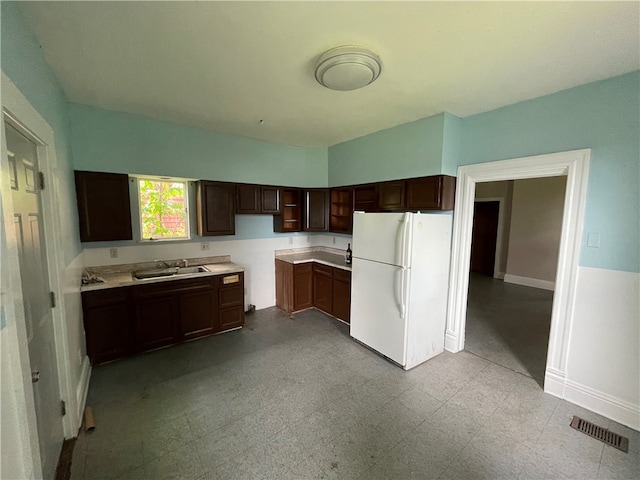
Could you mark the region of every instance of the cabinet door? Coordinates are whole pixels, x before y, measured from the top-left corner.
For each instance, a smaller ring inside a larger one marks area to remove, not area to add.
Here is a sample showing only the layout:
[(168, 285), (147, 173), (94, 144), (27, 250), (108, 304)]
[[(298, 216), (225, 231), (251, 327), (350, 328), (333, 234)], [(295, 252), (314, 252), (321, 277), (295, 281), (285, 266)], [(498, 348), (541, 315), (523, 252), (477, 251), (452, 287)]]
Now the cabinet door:
[(303, 198), (304, 198), (304, 220), (303, 231), (329, 231), (329, 190), (325, 189), (313, 189), (311, 190), (304, 190)]
[(353, 197), (351, 188), (335, 188), (330, 190), (330, 231), (340, 233), (352, 233), (353, 209)]
[(312, 263), (306, 263), (304, 264), (294, 265), (293, 292), (294, 296), (293, 303), (293, 311), (297, 311), (313, 307), (313, 278)]
[(380, 183), (378, 186), (378, 199), (379, 203), (378, 206), (380, 210), (387, 211), (399, 211), (405, 209), (405, 184), (404, 180)]
[(313, 302), (315, 307), (329, 314), (332, 314), (332, 269), (334, 268), (320, 264), (314, 264), (313, 269)]
[(298, 232), (302, 230), (301, 203), (301, 190), (294, 188), (283, 188), (281, 191), (281, 214), (273, 216), (274, 232)]
[(455, 186), (455, 177), (440, 175), (427, 177), (415, 178), (407, 180), (407, 187), (406, 208), (409, 210), (451, 210), (454, 208)]
[(281, 213), (280, 200), (280, 190), (278, 187), (262, 186), (261, 189), (261, 193), (262, 213), (269, 214), (277, 214)]
[(293, 311), (293, 265), (289, 263), (275, 258), (276, 295), (276, 306), (284, 311), (288, 314)]
[(128, 175), (121, 174), (79, 171), (75, 171), (75, 181), (79, 222), (80, 238), (82, 242), (125, 240), (132, 240), (132, 229), (130, 209), (129, 182)]
[(215, 291), (214, 286), (210, 283), (197, 288), (193, 288), (189, 293), (180, 294), (179, 298), (180, 308), (180, 327), (182, 340), (187, 340), (211, 334), (218, 331), (218, 323), (216, 318)]
[(350, 319), (351, 280), (351, 272), (345, 270), (334, 268), (334, 273), (332, 297), (333, 302), (332, 303), (333, 310), (332, 314), (337, 318), (349, 323)]
[(236, 214), (261, 214), (261, 195), (260, 186), (247, 184), (236, 184)]
[(363, 186), (355, 187), (353, 192), (354, 198), (354, 211), (374, 212), (378, 212), (378, 195), (376, 185), (365, 185)]
[(97, 365), (106, 362), (126, 357), (131, 353), (132, 346), (130, 329), (131, 323), (129, 316), (129, 304), (122, 303), (120, 304), (106, 305), (98, 308), (90, 309), (84, 312), (84, 323), (87, 346), (87, 353), (93, 365)]
[(235, 184), (206, 181), (199, 181), (197, 185), (197, 208), (198, 234), (202, 236), (235, 235)]
[(176, 343), (179, 338), (179, 305), (178, 296), (166, 293), (157, 294), (135, 299), (134, 335), (137, 352), (147, 351)]

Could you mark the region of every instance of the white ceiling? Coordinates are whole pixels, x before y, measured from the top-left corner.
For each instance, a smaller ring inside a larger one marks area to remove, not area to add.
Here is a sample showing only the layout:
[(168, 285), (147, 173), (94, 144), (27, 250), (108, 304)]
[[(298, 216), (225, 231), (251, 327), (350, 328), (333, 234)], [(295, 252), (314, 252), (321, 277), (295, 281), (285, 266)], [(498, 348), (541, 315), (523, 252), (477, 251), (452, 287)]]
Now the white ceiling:
[[(70, 101), (278, 143), (303, 146), (328, 146), (444, 111), (463, 117), (638, 69), (640, 65), (640, 2), (414, 2), (392, 1), (388, 2), (29, 2), (21, 4), (47, 58)], [(325, 50), (344, 44), (364, 45), (381, 56), (384, 71), (376, 82), (360, 90), (348, 92), (330, 91), (314, 80), (314, 63)]]

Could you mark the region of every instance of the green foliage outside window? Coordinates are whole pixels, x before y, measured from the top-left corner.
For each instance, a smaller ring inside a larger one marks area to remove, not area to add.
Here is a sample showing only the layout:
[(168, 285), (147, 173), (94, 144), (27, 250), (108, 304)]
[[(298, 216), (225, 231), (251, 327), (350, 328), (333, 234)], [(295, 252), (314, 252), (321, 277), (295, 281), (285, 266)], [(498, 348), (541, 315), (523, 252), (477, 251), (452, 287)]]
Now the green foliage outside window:
[(139, 196), (142, 239), (188, 238), (187, 231), (188, 225), (186, 207), (186, 184), (181, 182), (162, 181), (139, 179)]

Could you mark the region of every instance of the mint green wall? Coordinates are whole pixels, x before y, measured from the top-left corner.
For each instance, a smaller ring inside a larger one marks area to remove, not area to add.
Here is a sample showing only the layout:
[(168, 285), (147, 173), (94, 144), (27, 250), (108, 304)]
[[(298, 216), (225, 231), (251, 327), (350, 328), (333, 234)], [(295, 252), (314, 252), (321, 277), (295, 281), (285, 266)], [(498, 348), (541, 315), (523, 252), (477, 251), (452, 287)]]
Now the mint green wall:
[[(634, 272), (640, 272), (640, 71), (582, 86), (463, 119), (460, 164), (463, 165), (584, 148), (592, 148), (580, 265), (592, 267)], [(600, 234), (600, 248), (586, 247), (586, 237), (588, 233)]]
[(328, 151), (328, 186), (338, 186), (436, 174), (441, 173), (443, 148), (442, 142), (445, 125), (445, 113), (433, 116), (381, 131), (330, 147)]
[(327, 186), (327, 148), (306, 148), (280, 145), (189, 127), (130, 114), (105, 110), (76, 104), (70, 104), (74, 169), (171, 176), (238, 182), (315, 187)]
[(66, 240), (63, 246), (65, 262), (67, 266), (81, 251), (78, 232), (70, 140), (68, 107), (67, 100), (56, 77), (44, 58), (41, 50), (17, 3), (2, 1), (0, 5), (1, 29), (1, 60), (2, 70), (12, 81), (54, 131), (59, 177), (55, 183), (58, 188), (58, 198), (60, 202), (60, 218), (63, 235)]
[(462, 119), (448, 113), (444, 113), (444, 132), (442, 142), (442, 168), (441, 173), (449, 175), (456, 176), (460, 153), (462, 138)]

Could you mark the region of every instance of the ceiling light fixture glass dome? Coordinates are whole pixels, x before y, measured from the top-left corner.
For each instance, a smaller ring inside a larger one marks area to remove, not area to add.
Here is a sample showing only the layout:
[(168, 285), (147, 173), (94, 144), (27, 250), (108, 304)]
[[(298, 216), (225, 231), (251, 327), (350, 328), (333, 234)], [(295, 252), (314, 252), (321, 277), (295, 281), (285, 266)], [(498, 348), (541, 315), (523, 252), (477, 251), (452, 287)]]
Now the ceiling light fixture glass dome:
[(333, 90), (346, 91), (358, 89), (370, 84), (376, 80), (382, 71), (382, 64), (380, 58), (373, 52), (365, 48), (357, 46), (340, 46), (327, 51), (318, 60), (315, 71), (315, 78), (321, 85)]

